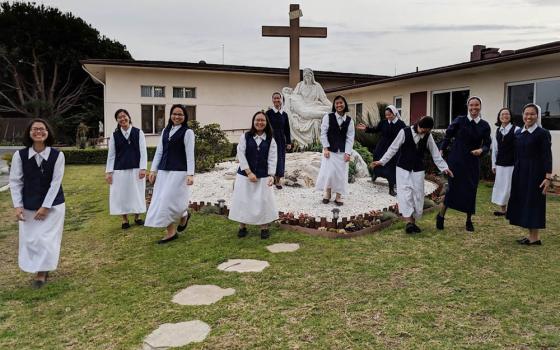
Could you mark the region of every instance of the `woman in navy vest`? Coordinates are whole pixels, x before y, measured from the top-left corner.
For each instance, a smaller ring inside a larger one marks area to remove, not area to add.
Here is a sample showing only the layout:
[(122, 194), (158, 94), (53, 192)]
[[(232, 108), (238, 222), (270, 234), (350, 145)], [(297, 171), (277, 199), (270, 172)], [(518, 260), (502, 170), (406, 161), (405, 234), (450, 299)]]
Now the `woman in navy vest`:
[[(357, 129), (364, 131), (367, 133), (380, 133), (381, 136), (377, 144), (373, 155), (375, 160), (379, 160), (386, 152), (398, 134), (406, 125), (400, 118), (400, 114), (394, 105), (388, 105), (385, 111), (385, 119), (381, 120), (377, 126), (378, 127), (368, 127), (363, 123), (358, 124)], [(396, 157), (383, 166), (374, 167), (374, 175), (373, 182), (378, 177), (386, 178), (389, 185), (389, 194), (392, 196), (397, 196), (394, 188), (396, 181), (396, 163), (397, 159)]]
[(498, 127), (495, 136), (492, 141), (492, 170), (495, 175), (495, 180), (493, 189), (491, 202), (501, 207), (501, 211), (494, 211), (494, 216), (504, 216), (506, 213), (506, 206), (510, 196), (511, 183), (514, 164), (514, 149), (515, 133), (522, 129), (513, 125), (511, 121), (511, 112), (509, 108), (502, 108), (498, 114), (498, 119), (495, 125)]
[[(178, 239), (178, 232), (184, 231), (190, 218), (188, 211), (189, 199), (194, 179), (195, 167), (194, 149), (195, 145), (195, 136), (192, 130), (187, 125), (188, 117), (186, 109), (183, 105), (173, 105), (170, 110), (170, 118), (163, 132), (155, 153), (149, 177), (150, 183), (155, 183), (152, 197), (146, 218), (145, 226), (152, 227), (166, 227), (167, 232), (164, 238), (158, 241), (159, 245)], [(176, 230), (175, 227), (176, 221), (180, 221)]]
[(58, 264), (65, 214), (65, 200), (63, 190), (61, 185), (64, 173), (65, 159), (63, 153), (51, 147), (54, 142), (54, 135), (51, 128), (45, 120), (35, 118), (27, 127), (23, 136), (23, 142), (26, 147), (13, 155), (9, 180), (10, 189), (16, 217), (19, 222), (19, 266), (23, 271), (37, 274), (33, 282), (33, 288), (40, 288), (47, 282), (48, 272), (56, 269)]
[(396, 174), (397, 196), (399, 210), (407, 222), (405, 230), (408, 234), (420, 233), (421, 229), (416, 224), (416, 220), (421, 218), (423, 211), (425, 193), (424, 188), (425, 167), (424, 160), (424, 154), (429, 151), (436, 166), (444, 173), (452, 177), (453, 173), (449, 169), (448, 165), (443, 159), (431, 134), (434, 124), (433, 118), (426, 116), (421, 118), (418, 122), (411, 127), (406, 127), (400, 131), (395, 139), (381, 159), (378, 161), (373, 162), (374, 167), (386, 164), (397, 154)]
[(348, 191), (348, 172), (350, 157), (352, 152), (355, 132), (354, 123), (351, 117), (347, 116), (348, 106), (345, 97), (338, 95), (333, 101), (332, 112), (324, 116), (322, 120), (320, 141), (323, 147), (323, 156), (321, 161), (321, 165), (316, 183), (316, 190), (323, 191), (323, 203), (328, 204), (331, 198), (333, 192), (336, 193), (334, 203), (338, 206), (344, 205), (341, 199), (341, 195), (346, 195)]
[(269, 223), (278, 219), (278, 211), (272, 189), (277, 163), (277, 147), (269, 121), (265, 113), (260, 111), (253, 115), (250, 131), (241, 136), (237, 149), (237, 157), (239, 161), (239, 167), (235, 181), (229, 218), (240, 223), (238, 237), (245, 237), (248, 233), (246, 225), (261, 225), (260, 239), (267, 239), (270, 235), (268, 228)]
[(511, 224), (528, 229), (528, 237), (521, 238), (516, 242), (526, 245), (542, 245), (539, 235), (539, 229), (544, 229), (546, 222), (546, 193), (551, 183), (552, 166), (551, 136), (548, 130), (542, 128), (540, 122), (541, 114), (539, 105), (530, 103), (523, 108), (523, 116), (524, 126), (520, 132), (516, 133), (515, 144), (515, 154), (514, 169), (512, 177), (511, 195), (508, 202), (506, 217)]
[(145, 194), (145, 180), (147, 164), (147, 153), (144, 133), (131, 125), (131, 119), (127, 110), (120, 109), (115, 112), (115, 119), (119, 125), (110, 137), (108, 155), (106, 167), (106, 180), (110, 187), (110, 215), (122, 215), (122, 229), (126, 229), (130, 227), (128, 218), (128, 214), (135, 214), (134, 222), (138, 225), (143, 225), (144, 221), (139, 217), (140, 213), (146, 213)]
[(271, 125), (274, 134), (274, 138), (277, 144), (277, 151), (278, 155), (277, 160), (277, 165), (275, 175), (275, 184), (277, 189), (282, 189), (282, 186), (280, 182), (285, 173), (285, 164), (286, 150), (290, 150), (291, 148), (290, 125), (287, 113), (282, 110), (282, 96), (279, 92), (275, 92), (272, 96), (273, 108), (268, 110), (266, 114)]
[(445, 137), (441, 144), (442, 152), (447, 149), (453, 138), (453, 142), (447, 161), (455, 176), (449, 179), (447, 191), (445, 195), (444, 204), (436, 218), (436, 228), (442, 230), (444, 227), (444, 218), (448, 207), (467, 214), (465, 227), (468, 232), (474, 231), (474, 226), (470, 217), (475, 213), (477, 188), (479, 180), (480, 164), (480, 157), (491, 149), (491, 126), (481, 117), (481, 101), (479, 97), (473, 96), (467, 100), (468, 116), (455, 118), (446, 130)]

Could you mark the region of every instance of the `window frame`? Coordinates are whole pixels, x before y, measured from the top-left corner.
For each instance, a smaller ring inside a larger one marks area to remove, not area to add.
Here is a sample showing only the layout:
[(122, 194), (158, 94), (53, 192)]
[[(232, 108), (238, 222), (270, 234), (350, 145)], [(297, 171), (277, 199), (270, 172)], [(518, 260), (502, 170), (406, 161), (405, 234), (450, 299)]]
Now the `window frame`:
[[(195, 87), (187, 87), (173, 86), (173, 98), (178, 99), (195, 99), (197, 96), (197, 88)], [(180, 97), (175, 97), (175, 91), (176, 89), (180, 89), (182, 91), (181, 95), (183, 95)], [(187, 90), (192, 90), (193, 92), (193, 97), (187, 96), (186, 92)]]
[[(453, 117), (452, 113), (453, 109), (452, 96), (453, 92), (466, 91), (470, 92), (469, 93), (469, 98), (471, 95), (471, 90), (469, 86), (464, 86), (466, 87), (462, 87), (440, 90), (432, 90), (430, 93), (430, 115), (434, 120), (435, 122), (434, 108), (434, 95), (436, 94), (445, 93), (449, 93), (450, 98), (449, 109), (449, 116), (448, 125), (450, 125), (453, 119)], [(434, 130), (447, 130), (445, 129), (435, 129), (434, 127)]]
[(151, 132), (146, 132), (143, 127), (142, 124), (142, 120), (141, 118), (141, 128), (139, 128), (143, 131), (145, 135), (161, 135), (161, 131), (160, 133), (155, 132), (156, 126), (156, 118), (155, 114), (156, 110), (156, 106), (163, 106), (164, 116), (164, 125), (165, 123), (165, 115), (166, 105), (164, 104), (141, 104), (141, 114), (140, 116), (142, 119), (142, 109), (145, 106), (150, 106), (151, 108), (152, 125), (152, 129)]
[[(393, 105), (394, 105), (398, 112), (401, 116), (402, 117), (403, 98), (403, 96), (402, 95), (398, 95), (393, 97)], [(401, 107), (397, 107), (397, 102), (396, 104), (397, 99), (400, 99), (401, 103)]]
[[(358, 101), (354, 102), (348, 102), (348, 107), (350, 110), (350, 106), (353, 105), (354, 107), (355, 115), (356, 113), (356, 107), (359, 103), (362, 107), (362, 114), (361, 118), (363, 121), (364, 117), (364, 107), (363, 109), (364, 103), (361, 101)], [(352, 120), (356, 120), (357, 116), (357, 115), (352, 116), (349, 112), (350, 117), (354, 119)]]

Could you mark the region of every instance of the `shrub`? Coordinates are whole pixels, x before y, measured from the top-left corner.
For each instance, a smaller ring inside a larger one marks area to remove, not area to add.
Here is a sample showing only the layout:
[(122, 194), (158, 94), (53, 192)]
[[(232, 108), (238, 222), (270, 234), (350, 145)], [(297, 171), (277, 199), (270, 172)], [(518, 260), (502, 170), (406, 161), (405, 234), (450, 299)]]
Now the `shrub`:
[(362, 158), (365, 162), (365, 163), (369, 165), (373, 160), (373, 154), (369, 151), (367, 147), (362, 146), (359, 142), (355, 142), (353, 148), (358, 153), (359, 153)]
[(11, 165), (13, 154), (14, 153), (4, 153), (2, 156), (2, 158), (7, 164), (9, 168)]
[(355, 177), (357, 173), (356, 167), (356, 163), (355, 161), (351, 161), (349, 162), (348, 175), (348, 183), (354, 183), (355, 181)]

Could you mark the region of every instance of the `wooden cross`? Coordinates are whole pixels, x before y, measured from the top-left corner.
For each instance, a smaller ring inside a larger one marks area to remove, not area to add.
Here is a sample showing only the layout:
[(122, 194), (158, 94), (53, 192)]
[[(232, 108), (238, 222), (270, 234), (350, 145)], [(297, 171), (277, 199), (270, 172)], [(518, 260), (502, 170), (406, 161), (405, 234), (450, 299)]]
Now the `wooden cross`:
[(293, 88), (296, 86), (300, 79), (299, 54), (299, 41), (300, 37), (317, 38), (327, 38), (327, 27), (300, 27), (299, 18), (303, 15), (298, 4), (290, 4), (290, 10), (289, 14), (290, 22), (290, 26), (262, 26), (262, 36), (269, 37), (290, 37), (290, 54), (289, 77), (289, 86)]

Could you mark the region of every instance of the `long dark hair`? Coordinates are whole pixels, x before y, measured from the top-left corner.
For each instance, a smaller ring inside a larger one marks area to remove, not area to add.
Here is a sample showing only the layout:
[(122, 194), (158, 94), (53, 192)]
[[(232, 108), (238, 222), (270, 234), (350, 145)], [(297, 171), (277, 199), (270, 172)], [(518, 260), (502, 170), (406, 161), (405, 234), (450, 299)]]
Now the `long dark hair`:
[(261, 114), (265, 117), (266, 121), (266, 126), (264, 130), (265, 134), (266, 134), (267, 138), (271, 140), (273, 137), (273, 131), (268, 117), (265, 112), (261, 111), (258, 111), (253, 115), (251, 124), (251, 128), (249, 132), (248, 132), (251, 136), (255, 136), (257, 133), (257, 131), (254, 125), (255, 121), (257, 115)]
[[(418, 128), (421, 127), (419, 128), (433, 129), (434, 125), (434, 119), (430, 116), (423, 116), (412, 126), (415, 132), (418, 133)], [(430, 133), (428, 131), (428, 133), (422, 137), (418, 143), (418, 147), (419, 149), (426, 148)]]
[(172, 119), (172, 114), (174, 109), (179, 108), (181, 109), (184, 115), (184, 120), (181, 124), (182, 126), (186, 126), (188, 129), (188, 114), (186, 108), (186, 106), (181, 104), (174, 104), (173, 106), (172, 104), (169, 114), (169, 118), (168, 123), (166, 127), (169, 130), (174, 125)]
[(117, 122), (117, 126), (115, 130), (116, 131), (118, 131), (120, 129), (120, 125), (118, 123), (118, 115), (121, 113), (125, 113), (127, 116), (128, 117), (130, 126), (132, 126), (132, 121), (129, 112), (125, 109), (121, 109), (123, 108), (119, 109), (115, 112), (114, 117)]
[(33, 141), (30, 135), (31, 129), (33, 124), (36, 123), (43, 123), (48, 133), (48, 135), (45, 141), (44, 142), (46, 146), (51, 146), (54, 144), (55, 136), (53, 131), (51, 127), (47, 121), (43, 119), (39, 118), (35, 118), (28, 124), (25, 130), (23, 137), (23, 143), (26, 147), (30, 147), (33, 145)]
[(509, 111), (510, 115), (510, 124), (513, 124), (513, 114), (510, 108), (506, 107), (500, 109), (497, 115), (497, 122), (494, 124), (499, 127), (500, 127), (502, 123), (501, 124), (500, 118), (500, 114), (505, 110)]
[(348, 104), (344, 96), (340, 95), (338, 95), (333, 99), (332, 110), (333, 113), (336, 112), (335, 106), (335, 102), (340, 99), (344, 102), (345, 106), (343, 113), (345, 114), (349, 112)]

